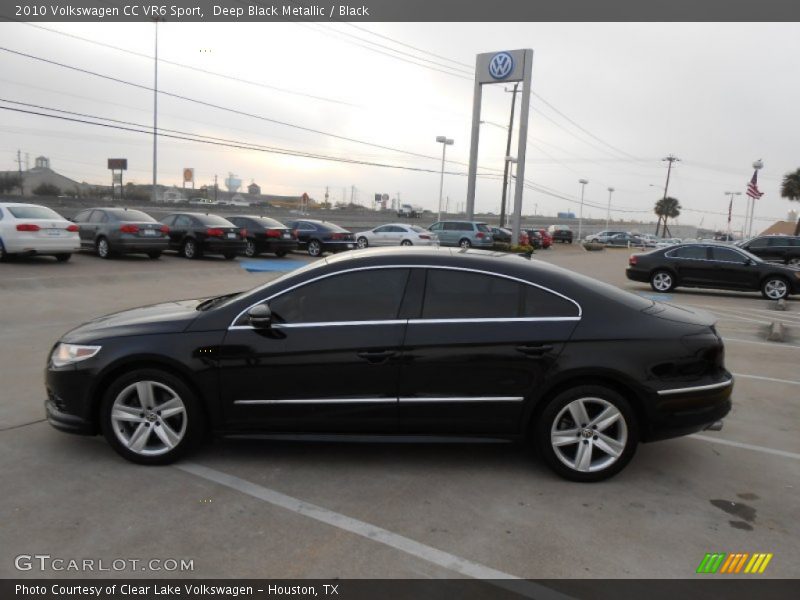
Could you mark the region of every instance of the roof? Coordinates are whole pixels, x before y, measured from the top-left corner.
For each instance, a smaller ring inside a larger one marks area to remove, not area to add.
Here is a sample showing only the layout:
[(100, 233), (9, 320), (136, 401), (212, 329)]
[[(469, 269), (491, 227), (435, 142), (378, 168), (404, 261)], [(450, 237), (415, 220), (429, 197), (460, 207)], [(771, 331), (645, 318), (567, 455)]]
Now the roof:
[(792, 221), (777, 221), (759, 234), (760, 235), (794, 235), (797, 224)]

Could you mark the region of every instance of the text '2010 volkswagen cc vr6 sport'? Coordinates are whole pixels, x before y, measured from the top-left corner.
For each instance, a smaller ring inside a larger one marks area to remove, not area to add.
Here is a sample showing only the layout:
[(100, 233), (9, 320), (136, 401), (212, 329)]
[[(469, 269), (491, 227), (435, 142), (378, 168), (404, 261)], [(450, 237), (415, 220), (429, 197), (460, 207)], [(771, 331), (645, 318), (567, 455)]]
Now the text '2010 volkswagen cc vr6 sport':
[(102, 432), (117, 452), (136, 463), (159, 464), (176, 459), (209, 433), (220, 435), (293, 434), (365, 434), (533, 440), (550, 467), (565, 478), (581, 481), (602, 480), (620, 471), (632, 457), (638, 443), (682, 435), (716, 426), (729, 411), (733, 380), (723, 363), (723, 345), (708, 315), (653, 302), (575, 273), (521, 257), (473, 250), (404, 248), (362, 251), (321, 260), (248, 292), (209, 299), (167, 303), (126, 311), (96, 319), (66, 334), (52, 349), (46, 373), (48, 419), (58, 429), (87, 434)]

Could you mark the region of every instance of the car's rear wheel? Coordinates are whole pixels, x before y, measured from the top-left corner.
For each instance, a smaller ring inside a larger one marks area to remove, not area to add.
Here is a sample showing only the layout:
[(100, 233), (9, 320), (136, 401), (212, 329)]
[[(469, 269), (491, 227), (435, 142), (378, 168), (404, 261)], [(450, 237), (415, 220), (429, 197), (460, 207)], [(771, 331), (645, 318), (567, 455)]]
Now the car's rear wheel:
[(58, 262), (65, 262), (69, 261), (71, 257), (71, 253), (59, 253), (61, 254), (56, 254), (55, 257)]
[(363, 249), (368, 247), (369, 246), (369, 242), (367, 238), (362, 236), (357, 239), (357, 246), (359, 249)]
[(779, 300), (785, 298), (789, 292), (789, 287), (787, 281), (781, 277), (769, 277), (763, 281), (761, 292), (764, 297), (770, 300)]
[(674, 289), (676, 284), (674, 275), (670, 272), (665, 270), (658, 270), (653, 272), (650, 279), (650, 283), (653, 290), (662, 293), (666, 293)]
[(256, 246), (254, 240), (248, 239), (246, 242), (244, 253), (247, 257), (251, 258), (256, 256), (257, 254)]
[(200, 254), (199, 249), (195, 240), (191, 239), (188, 239), (184, 241), (181, 252), (184, 257), (188, 259), (193, 259), (198, 258)]
[(162, 253), (161, 251), (152, 251), (148, 252), (149, 259), (155, 260), (159, 259), (161, 257)]
[(108, 389), (103, 398), (101, 408), (101, 428), (109, 444), (123, 457), (133, 462), (144, 464), (167, 464), (177, 459), (200, 439), (203, 427), (203, 416), (194, 394), (180, 379), (168, 373), (153, 369), (141, 369), (121, 376)]
[(315, 257), (321, 256), (322, 252), (322, 247), (321, 243), (317, 240), (309, 240), (307, 251), (310, 256)]
[(546, 405), (536, 426), (536, 441), (543, 457), (550, 468), (564, 478), (575, 481), (592, 482), (609, 478), (623, 469), (631, 459), (638, 443), (638, 425), (633, 411), (626, 399), (612, 389), (597, 385), (584, 385), (562, 392)]
[(108, 241), (105, 237), (100, 237), (95, 241), (96, 253), (100, 258), (107, 259), (111, 257), (111, 249), (110, 245)]
[(401, 245), (402, 246), (412, 246), (413, 244), (411, 240), (405, 239), (407, 240), (402, 240)]
[(472, 245), (470, 240), (466, 238), (464, 238), (460, 240), (459, 245), (461, 248), (470, 248)]

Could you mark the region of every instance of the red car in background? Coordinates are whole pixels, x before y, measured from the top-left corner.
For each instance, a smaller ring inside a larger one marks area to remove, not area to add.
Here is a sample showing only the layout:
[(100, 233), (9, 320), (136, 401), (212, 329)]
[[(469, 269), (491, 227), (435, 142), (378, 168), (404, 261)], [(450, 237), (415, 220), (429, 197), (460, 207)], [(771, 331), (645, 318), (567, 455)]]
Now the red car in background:
[(542, 237), (542, 248), (545, 249), (549, 248), (553, 242), (552, 235), (545, 229), (540, 229), (539, 231)]

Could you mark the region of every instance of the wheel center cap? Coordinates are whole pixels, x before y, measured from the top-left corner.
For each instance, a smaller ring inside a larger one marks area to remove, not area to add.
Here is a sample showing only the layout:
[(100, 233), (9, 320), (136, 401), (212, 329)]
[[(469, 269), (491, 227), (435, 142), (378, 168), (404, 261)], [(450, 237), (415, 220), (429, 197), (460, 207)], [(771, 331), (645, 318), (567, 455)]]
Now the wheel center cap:
[(152, 411), (147, 411), (145, 415), (145, 419), (149, 422), (152, 422), (156, 421), (157, 417), (156, 413)]
[(590, 439), (594, 436), (594, 432), (593, 430), (588, 428), (584, 428), (583, 430), (582, 428), (581, 434), (582, 438), (586, 439)]

